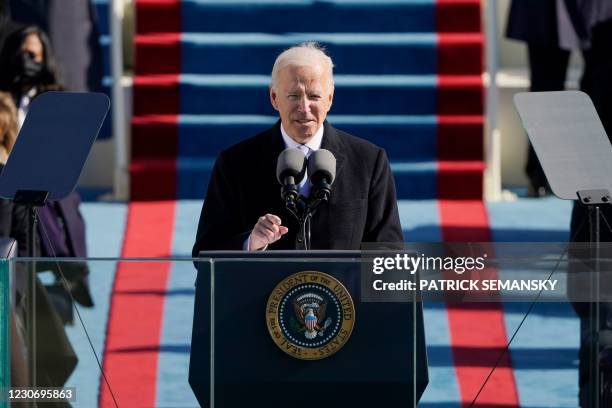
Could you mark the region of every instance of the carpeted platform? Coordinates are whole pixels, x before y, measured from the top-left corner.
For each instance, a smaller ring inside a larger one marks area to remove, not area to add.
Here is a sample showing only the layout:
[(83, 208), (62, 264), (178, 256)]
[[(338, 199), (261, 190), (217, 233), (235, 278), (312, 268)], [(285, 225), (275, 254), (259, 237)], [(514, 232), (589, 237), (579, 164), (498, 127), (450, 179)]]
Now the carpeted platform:
[[(554, 200), (526, 200), (510, 204), (483, 203), (483, 41), (480, 0), (136, 0), (135, 68), (130, 179), (132, 202), (87, 208), (92, 256), (98, 251), (126, 257), (188, 257), (212, 164), (220, 150), (273, 124), (277, 117), (268, 102), (268, 78), (274, 56), (289, 45), (305, 40), (317, 40), (327, 46), (336, 63), (335, 99), (329, 122), (383, 146), (388, 151), (397, 186), (401, 219), (407, 241), (551, 241), (567, 239), (569, 204)], [(195, 272), (190, 262), (141, 262), (101, 265), (93, 278), (101, 287), (96, 310), (86, 312), (94, 327), (95, 341), (114, 394), (120, 406), (196, 406), (187, 383), (187, 373)], [(422, 407), (464, 407), (472, 401), (502, 347), (513, 332), (522, 310), (515, 305), (483, 305), (469, 309), (459, 304), (425, 304), (426, 333), (431, 362), (430, 384), (422, 400)], [(576, 406), (576, 376), (577, 322), (567, 304), (534, 313), (531, 328), (522, 330), (511, 353), (506, 355), (475, 406), (513, 407)], [(99, 396), (85, 395), (84, 406), (112, 406), (113, 397), (101, 378), (82, 363), (73, 381), (101, 384)], [(558, 335), (554, 347), (541, 337), (550, 331)], [(81, 348), (84, 337), (75, 329), (71, 334)], [(118, 232), (114, 237), (94, 232), (101, 230)]]

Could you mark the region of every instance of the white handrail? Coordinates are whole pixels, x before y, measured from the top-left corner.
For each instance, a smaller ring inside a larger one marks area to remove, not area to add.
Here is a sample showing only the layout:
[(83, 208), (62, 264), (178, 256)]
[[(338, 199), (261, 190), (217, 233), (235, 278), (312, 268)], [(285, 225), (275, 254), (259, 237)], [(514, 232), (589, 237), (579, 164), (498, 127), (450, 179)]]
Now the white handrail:
[(114, 147), (114, 161), (113, 192), (116, 199), (124, 200), (128, 198), (128, 168), (126, 116), (126, 108), (125, 95), (122, 82), (123, 74), (123, 42), (122, 29), (124, 14), (124, 0), (111, 0), (109, 3), (109, 19), (111, 39), (110, 43), (111, 51), (112, 98), (112, 116)]
[(499, 92), (497, 82), (497, 75), (499, 68), (499, 45), (497, 41), (498, 24), (497, 19), (498, 8), (497, 0), (487, 0), (485, 6), (484, 20), (485, 32), (486, 67), (487, 76), (486, 108), (485, 145), (485, 161), (486, 165), (485, 178), (485, 199), (495, 201), (500, 200), (502, 196), (501, 173), (501, 141), (498, 118), (499, 106)]

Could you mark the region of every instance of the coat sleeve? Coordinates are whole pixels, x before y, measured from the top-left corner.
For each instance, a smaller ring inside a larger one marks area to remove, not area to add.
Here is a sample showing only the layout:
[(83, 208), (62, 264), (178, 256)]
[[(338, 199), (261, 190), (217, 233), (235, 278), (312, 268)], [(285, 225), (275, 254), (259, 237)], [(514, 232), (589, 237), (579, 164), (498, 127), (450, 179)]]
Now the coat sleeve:
[(203, 204), (198, 226), (195, 243), (192, 250), (192, 256), (196, 258), (201, 250), (242, 250), (244, 242), (248, 237), (250, 230), (243, 230), (241, 220), (243, 216), (239, 200), (243, 199), (238, 192), (237, 183), (232, 175), (231, 166), (226, 157), (222, 154), (215, 163), (209, 183), (205, 200)]
[(397, 202), (395, 183), (385, 151), (381, 148), (378, 152), (368, 196), (368, 212), (366, 222), (366, 226), (362, 242), (397, 243), (403, 243), (404, 239), (399, 217)]

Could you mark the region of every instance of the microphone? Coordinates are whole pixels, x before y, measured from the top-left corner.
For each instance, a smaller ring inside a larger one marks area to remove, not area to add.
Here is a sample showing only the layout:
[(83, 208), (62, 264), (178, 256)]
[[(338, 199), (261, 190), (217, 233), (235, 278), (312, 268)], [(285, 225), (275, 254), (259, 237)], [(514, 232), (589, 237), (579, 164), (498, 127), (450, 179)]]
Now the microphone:
[(313, 194), (316, 199), (323, 201), (328, 201), (331, 194), (331, 186), (334, 181), (336, 173), (336, 160), (333, 154), (329, 150), (323, 149), (319, 149), (311, 154), (308, 160), (308, 172), (310, 181), (313, 187)]
[(306, 158), (303, 152), (296, 148), (288, 148), (281, 152), (277, 160), (277, 164), (276, 173), (277, 179), (282, 186), (281, 191), (281, 196), (285, 202), (288, 208), (294, 208), (299, 196), (298, 186), (304, 177), (306, 169)]

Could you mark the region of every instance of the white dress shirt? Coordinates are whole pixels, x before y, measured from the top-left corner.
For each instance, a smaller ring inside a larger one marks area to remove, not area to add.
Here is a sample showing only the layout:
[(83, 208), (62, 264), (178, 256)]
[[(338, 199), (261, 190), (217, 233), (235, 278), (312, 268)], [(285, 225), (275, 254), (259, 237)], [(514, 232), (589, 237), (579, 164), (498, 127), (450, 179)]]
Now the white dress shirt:
[[(286, 132), (281, 122), (281, 133), (286, 148), (297, 148), (304, 152), (307, 159), (315, 151), (320, 149), (324, 130), (322, 125), (319, 129), (306, 144), (301, 144), (292, 139)], [(302, 196), (307, 197), (309, 196), (310, 188), (310, 184), (308, 181), (308, 174), (307, 170), (304, 177), (298, 186), (299, 192)]]
[(19, 102), (18, 110), (17, 114), (18, 118), (18, 129), (20, 130), (24, 122), (30, 106), (31, 102), (37, 91), (35, 87), (33, 87), (25, 94), (21, 98)]

